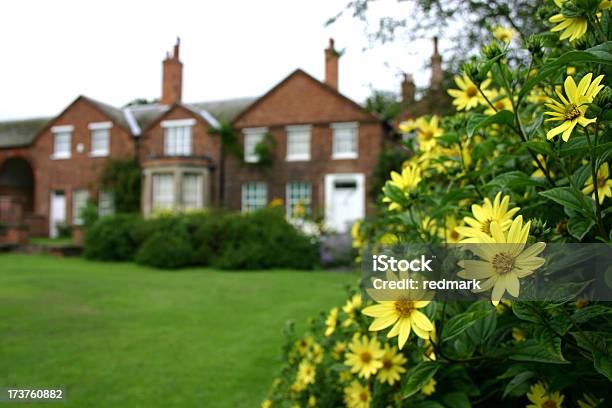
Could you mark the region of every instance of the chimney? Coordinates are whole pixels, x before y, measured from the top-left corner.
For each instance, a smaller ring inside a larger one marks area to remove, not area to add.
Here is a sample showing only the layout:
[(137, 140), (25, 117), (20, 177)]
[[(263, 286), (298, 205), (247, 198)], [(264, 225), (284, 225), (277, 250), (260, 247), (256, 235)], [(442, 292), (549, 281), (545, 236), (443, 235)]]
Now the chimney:
[(412, 75), (405, 73), (403, 75), (404, 77), (401, 86), (402, 103), (413, 103), (415, 100), (415, 92), (416, 88), (413, 79)]
[(434, 47), (434, 51), (431, 60), (431, 75), (430, 88), (433, 90), (439, 90), (443, 79), (442, 62), (442, 58), (438, 51), (438, 37), (434, 37), (433, 40)]
[(334, 48), (334, 41), (331, 37), (329, 40), (329, 46), (324, 50), (325, 54), (325, 83), (333, 88), (337, 90), (338, 88), (338, 63), (340, 55)]
[(159, 103), (166, 105), (181, 102), (182, 90), (182, 64), (179, 59), (180, 38), (178, 37), (171, 56), (168, 52), (163, 62), (163, 70), (162, 95)]

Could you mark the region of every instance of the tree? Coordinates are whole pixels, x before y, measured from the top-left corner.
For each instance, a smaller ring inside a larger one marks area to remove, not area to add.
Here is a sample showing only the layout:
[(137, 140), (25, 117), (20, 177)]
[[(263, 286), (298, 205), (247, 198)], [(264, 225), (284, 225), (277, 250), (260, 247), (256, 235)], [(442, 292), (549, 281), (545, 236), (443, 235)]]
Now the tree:
[[(376, 0), (352, 0), (335, 16), (328, 20), (327, 25), (333, 24), (347, 13), (364, 23), (371, 44), (392, 42), (398, 39), (408, 42), (421, 38), (429, 38), (435, 35), (451, 39), (454, 45), (453, 49), (448, 51), (446, 58), (452, 64), (456, 64), (464, 60), (468, 53), (477, 49), (490, 38), (489, 29), (500, 24), (513, 28), (524, 39), (547, 28), (541, 20), (537, 18), (537, 10), (546, 5), (545, 0), (397, 0), (406, 11), (404, 15), (383, 16), (375, 20), (371, 20), (371, 6)], [(457, 33), (450, 37), (445, 35), (447, 30)], [(375, 27), (372, 32), (371, 25)]]
[(121, 213), (140, 212), (141, 179), (141, 171), (140, 167), (136, 161), (131, 159), (111, 159), (106, 162), (101, 179), (101, 183), (104, 188), (113, 191), (116, 211)]
[(220, 137), (220, 144), (221, 142), (219, 165), (219, 193), (220, 205), (223, 206), (224, 202), (225, 178), (225, 168), (226, 158), (229, 153), (240, 158), (241, 153), (237, 135), (235, 130), (228, 122), (222, 122), (218, 128), (209, 128), (209, 134)]

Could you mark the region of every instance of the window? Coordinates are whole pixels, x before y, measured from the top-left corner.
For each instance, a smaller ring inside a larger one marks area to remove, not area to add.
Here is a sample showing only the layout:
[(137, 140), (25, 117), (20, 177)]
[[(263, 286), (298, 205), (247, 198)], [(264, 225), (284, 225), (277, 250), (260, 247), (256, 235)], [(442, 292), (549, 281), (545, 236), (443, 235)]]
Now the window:
[(267, 130), (266, 128), (252, 128), (248, 129), (244, 129), (244, 161), (248, 163), (255, 163), (259, 161), (259, 158), (256, 152), (256, 146), (263, 140)]
[(87, 190), (81, 189), (83, 190), (74, 190), (72, 198), (72, 212), (73, 224), (78, 225), (83, 224), (82, 213), (83, 209), (86, 207), (89, 194)]
[(265, 183), (261, 182), (256, 182), (250, 183), (243, 184), (242, 189), (242, 211), (245, 212), (251, 211), (265, 207), (267, 204), (267, 187)]
[(331, 125), (333, 132), (333, 140), (332, 159), (356, 159), (358, 156), (358, 128), (356, 123), (337, 123)]
[(291, 182), (287, 184), (286, 197), (286, 209), (288, 218), (300, 217), (311, 213), (311, 184), (307, 182)]
[(102, 217), (113, 214), (115, 210), (114, 203), (114, 195), (112, 191), (100, 190), (98, 198), (98, 216)]
[(99, 122), (97, 123), (90, 123), (88, 126), (91, 132), (91, 156), (109, 156), (110, 133), (110, 129), (112, 126), (112, 122)]
[(53, 138), (53, 158), (58, 159), (66, 159), (71, 157), (71, 138), (73, 127), (69, 125), (65, 126), (57, 126), (52, 128)]
[(175, 200), (174, 199), (174, 174), (154, 174), (153, 177), (152, 199), (153, 209), (164, 209), (173, 208)]
[(186, 119), (182, 120), (173, 120), (163, 121), (161, 125), (164, 129), (164, 154), (168, 156), (188, 156), (192, 154), (192, 127), (195, 123), (195, 119)]
[(202, 175), (198, 174), (184, 174), (182, 182), (182, 203), (185, 208), (203, 208), (202, 185)]
[(287, 154), (286, 161), (293, 161), (310, 160), (310, 149), (311, 127), (307, 125), (303, 126), (287, 126)]

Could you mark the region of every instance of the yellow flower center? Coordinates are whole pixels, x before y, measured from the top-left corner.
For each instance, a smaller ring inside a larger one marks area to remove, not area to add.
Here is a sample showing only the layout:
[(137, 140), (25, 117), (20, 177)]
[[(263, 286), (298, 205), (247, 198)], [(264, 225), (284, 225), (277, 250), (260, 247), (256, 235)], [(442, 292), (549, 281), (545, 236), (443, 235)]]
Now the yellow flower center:
[(450, 233), (450, 238), (453, 240), (458, 240), (459, 238), (459, 234), (453, 229)]
[(474, 85), (468, 85), (465, 90), (466, 95), (470, 98), (474, 97), (478, 94), (478, 90), (476, 86)]
[(513, 256), (507, 253), (502, 252), (495, 255), (492, 261), (492, 265), (494, 269), (497, 274), (502, 275), (506, 274), (511, 271), (514, 267), (514, 260)]
[(428, 131), (421, 131), (421, 133), (420, 133), (422, 138), (427, 141), (431, 140), (433, 137), (434, 136), (432, 131), (430, 130), (426, 130)]
[(413, 302), (408, 300), (397, 300), (394, 305), (396, 310), (401, 317), (409, 316), (415, 309)]
[(393, 364), (391, 360), (392, 359), (384, 358), (383, 361), (383, 369), (387, 369), (388, 370), (392, 368)]
[(481, 231), (485, 233), (486, 234), (490, 234), (490, 225), (492, 221), (492, 219), (490, 218), (481, 223)]
[(367, 351), (364, 352), (360, 354), (360, 358), (362, 361), (362, 362), (367, 364), (368, 363), (372, 360), (372, 355)]
[(505, 107), (505, 105), (503, 101), (501, 100), (499, 100), (495, 102), (494, 101), (493, 106), (498, 110), (503, 110)]
[(542, 408), (557, 408), (557, 406), (556, 402), (550, 399), (548, 399), (542, 404)]
[(368, 400), (368, 394), (364, 391), (362, 391), (359, 395), (359, 399), (364, 402)]
[(581, 112), (575, 104), (570, 104), (566, 106), (564, 114), (564, 118), (569, 121), (573, 120), (581, 116)]

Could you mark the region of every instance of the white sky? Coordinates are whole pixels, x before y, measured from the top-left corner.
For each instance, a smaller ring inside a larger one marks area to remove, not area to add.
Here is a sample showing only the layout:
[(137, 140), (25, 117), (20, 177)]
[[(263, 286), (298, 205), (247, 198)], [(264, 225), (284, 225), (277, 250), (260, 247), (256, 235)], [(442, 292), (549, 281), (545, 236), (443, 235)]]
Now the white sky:
[[(368, 43), (362, 23), (348, 16), (328, 28), (324, 22), (343, 8), (349, 0), (283, 0), (151, 1), (130, 0), (80, 1), (60, 0), (46, 1), (21, 0), (0, 2), (0, 119), (51, 116), (58, 113), (81, 93), (118, 107), (136, 98), (158, 98), (161, 92), (161, 60), (174, 44), (176, 36), (181, 37), (181, 59), (184, 65), (183, 80), (183, 101), (192, 102), (261, 95), (298, 67), (318, 78), (323, 79), (324, 62), (323, 51), (330, 37), (334, 37), (337, 49), (346, 49), (340, 61), (340, 91), (360, 103), (371, 93), (370, 88), (399, 91), (401, 70), (414, 73), (417, 86), (427, 86), (430, 72), (423, 69), (432, 52), (431, 40), (409, 44), (398, 42), (362, 52)], [(387, 15), (407, 12), (405, 4), (397, 4), (395, 0), (381, 0), (371, 15)]]

